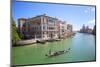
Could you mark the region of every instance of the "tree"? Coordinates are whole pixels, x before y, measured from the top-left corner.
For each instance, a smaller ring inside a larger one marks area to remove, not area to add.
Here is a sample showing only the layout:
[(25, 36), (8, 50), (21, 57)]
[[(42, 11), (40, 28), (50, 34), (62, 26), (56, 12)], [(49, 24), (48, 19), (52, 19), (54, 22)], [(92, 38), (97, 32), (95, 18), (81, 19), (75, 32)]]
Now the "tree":
[(19, 39), (20, 41), (20, 38), (18, 34), (15, 22), (12, 18), (11, 21), (11, 26), (12, 24), (11, 28), (12, 38), (12, 43), (14, 46)]

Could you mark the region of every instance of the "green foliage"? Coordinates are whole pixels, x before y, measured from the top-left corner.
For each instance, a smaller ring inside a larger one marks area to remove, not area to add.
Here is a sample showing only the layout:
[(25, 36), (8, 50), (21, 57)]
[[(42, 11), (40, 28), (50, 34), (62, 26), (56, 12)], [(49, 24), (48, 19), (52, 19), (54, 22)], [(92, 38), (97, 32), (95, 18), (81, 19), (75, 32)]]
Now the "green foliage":
[(20, 38), (17, 31), (16, 25), (13, 19), (11, 21), (11, 26), (12, 24), (11, 28), (12, 26), (11, 30), (12, 28), (11, 34), (12, 32), (12, 43), (14, 46), (19, 39), (20, 41)]

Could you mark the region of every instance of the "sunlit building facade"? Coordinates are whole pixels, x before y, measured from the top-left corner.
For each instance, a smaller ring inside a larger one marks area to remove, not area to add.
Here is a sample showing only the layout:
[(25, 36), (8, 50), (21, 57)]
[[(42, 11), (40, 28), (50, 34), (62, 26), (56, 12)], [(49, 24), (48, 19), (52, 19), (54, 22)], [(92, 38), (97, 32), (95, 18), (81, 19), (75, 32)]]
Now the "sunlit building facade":
[[(60, 21), (59, 19), (47, 16), (46, 14), (42, 14), (44, 15), (39, 15), (31, 18), (25, 19), (27, 18), (19, 18), (18, 21), (18, 27), (20, 35), (21, 35), (26, 38), (37, 38), (46, 39), (44, 40), (49, 39), (54, 39), (63, 37), (67, 36), (69, 30), (71, 33), (72, 29), (72, 25), (68, 24), (64, 21)], [(68, 26), (69, 25), (71, 26)]]

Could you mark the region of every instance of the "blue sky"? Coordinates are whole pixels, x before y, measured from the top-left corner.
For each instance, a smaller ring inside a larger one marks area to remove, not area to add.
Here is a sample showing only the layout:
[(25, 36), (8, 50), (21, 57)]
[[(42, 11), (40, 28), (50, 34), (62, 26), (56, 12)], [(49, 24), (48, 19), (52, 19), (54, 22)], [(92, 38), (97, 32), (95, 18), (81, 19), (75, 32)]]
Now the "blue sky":
[(56, 4), (41, 3), (31, 2), (21, 2), (17, 1), (16, 3), (15, 0), (12, 4), (12, 16), (14, 19), (17, 25), (18, 25), (18, 18), (29, 18), (33, 17), (37, 15), (40, 15), (46, 13), (48, 16), (55, 17), (63, 21), (67, 21), (66, 22), (73, 25), (74, 30), (79, 30), (82, 26), (83, 24), (88, 25), (89, 25), (90, 28), (94, 28), (93, 27), (95, 23), (95, 7), (93, 6), (86, 6), (72, 5)]

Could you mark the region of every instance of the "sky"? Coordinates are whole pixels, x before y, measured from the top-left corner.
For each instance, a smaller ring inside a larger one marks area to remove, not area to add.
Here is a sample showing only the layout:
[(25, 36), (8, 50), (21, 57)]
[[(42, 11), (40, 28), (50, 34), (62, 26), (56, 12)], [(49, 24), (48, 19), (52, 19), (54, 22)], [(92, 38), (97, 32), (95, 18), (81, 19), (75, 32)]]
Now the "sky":
[(79, 30), (83, 25), (84, 23), (87, 27), (87, 24), (90, 28), (94, 28), (93, 27), (95, 24), (95, 6), (90, 6), (76, 5), (66, 4), (62, 4), (46, 3), (28, 2), (24, 2), (16, 1), (18, 2), (13, 1), (12, 4), (12, 10), (11, 8), (12, 12), (12, 16), (18, 26), (18, 18), (28, 18), (35, 17), (35, 16), (44, 14), (44, 13), (49, 16), (58, 18), (59, 19), (63, 21), (67, 21), (66, 22), (73, 25), (73, 29), (75, 30)]

